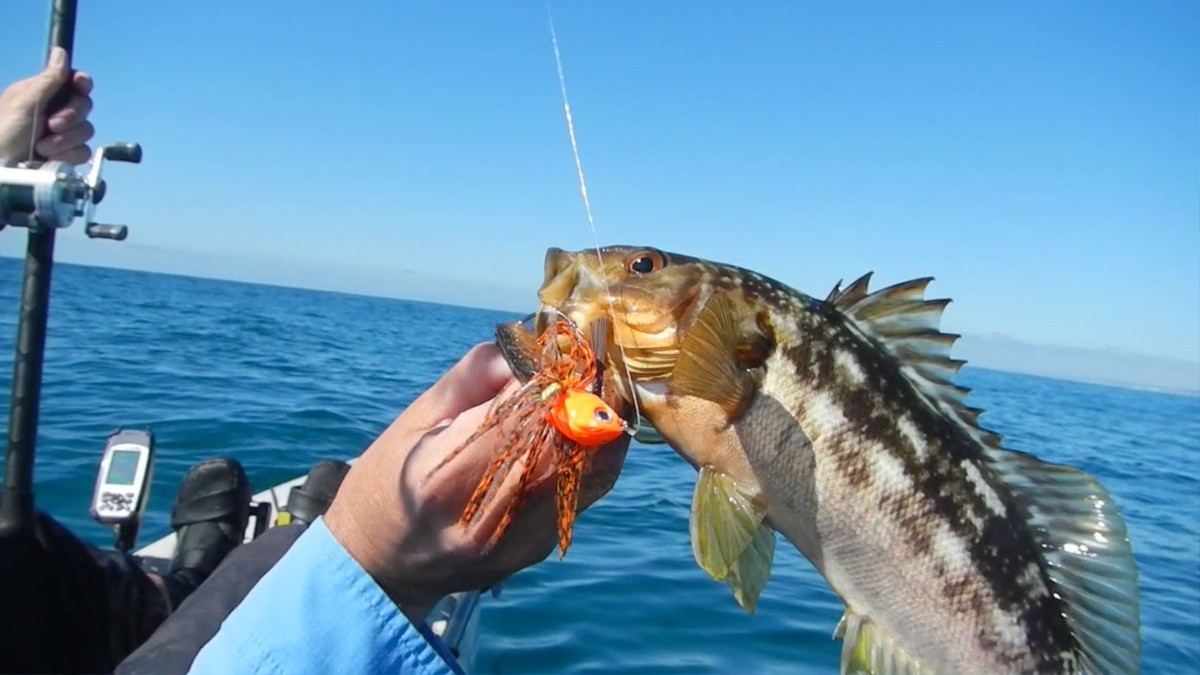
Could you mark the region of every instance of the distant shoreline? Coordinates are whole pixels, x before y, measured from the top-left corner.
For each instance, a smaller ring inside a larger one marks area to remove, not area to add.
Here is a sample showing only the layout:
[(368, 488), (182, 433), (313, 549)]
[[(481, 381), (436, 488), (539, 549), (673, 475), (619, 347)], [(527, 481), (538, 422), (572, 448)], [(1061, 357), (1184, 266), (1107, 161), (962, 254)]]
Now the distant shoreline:
[(981, 365), (970, 360), (963, 368), (1043, 379), (1051, 381), (1085, 385), (1125, 391), (1134, 391), (1143, 393), (1192, 398), (1200, 398), (1200, 389), (1192, 390), (1110, 380), (1105, 380), (1098, 378), (1078, 378), (1059, 376), (1038, 372)]

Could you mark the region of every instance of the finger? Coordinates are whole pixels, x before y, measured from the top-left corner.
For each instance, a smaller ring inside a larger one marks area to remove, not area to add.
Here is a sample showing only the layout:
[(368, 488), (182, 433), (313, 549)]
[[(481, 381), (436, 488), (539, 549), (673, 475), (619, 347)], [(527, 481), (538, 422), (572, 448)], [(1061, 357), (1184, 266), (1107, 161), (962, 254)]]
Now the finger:
[[(554, 448), (545, 448), (534, 457), (534, 448), (528, 435), (516, 427), (518, 420), (508, 415), (511, 409), (495, 406), (489, 401), (462, 413), (453, 422), (434, 433), (426, 433), (412, 454), (405, 468), (405, 484), (416, 487), (426, 501), (435, 501), (444, 506), (453, 520), (457, 520), (479, 486), (483, 485), (486, 476), (492, 481), (470, 528), (486, 540), (515, 499), (542, 491), (551, 484), (554, 473)], [(507, 397), (523, 386), (514, 381), (498, 398), (506, 403), (518, 401)], [(523, 473), (529, 461), (536, 461), (524, 478), (525, 486), (520, 488)], [(503, 471), (496, 473), (495, 460), (505, 460)]]
[(47, 122), (47, 127), (51, 133), (61, 133), (73, 127), (81, 125), (93, 109), (93, 100), (87, 95), (76, 95), (71, 98), (65, 106), (51, 115)]
[[(495, 488), (490, 500), (481, 508), (474, 521), (462, 534), (471, 550), (482, 551), (495, 535), (506, 516), (511, 519), (501, 540), (524, 540), (522, 548), (547, 542), (551, 545), (557, 538), (556, 504), (554, 497), (556, 482), (551, 480), (532, 481), (537, 474), (553, 475), (554, 459), (552, 452), (543, 452), (535, 459), (529, 454), (523, 452), (502, 481)], [(522, 475), (531, 460), (536, 462), (529, 472), (528, 481), (522, 486)]]
[(34, 98), (34, 103), (43, 108), (68, 80), (70, 70), (66, 51), (62, 48), (56, 46), (52, 50), (46, 65), (42, 72), (26, 80), (30, 85), (29, 91)]
[(94, 86), (94, 81), (90, 75), (82, 71), (78, 71), (74, 73), (72, 85), (75, 91), (79, 94), (87, 97), (91, 92)]
[(415, 472), (423, 477), (441, 464), (450, 453), (462, 447), (462, 452), (456, 457), (452, 467), (447, 464), (448, 474), (446, 481), (452, 483), (477, 477), (482, 470), (481, 462), (486, 463), (499, 440), (497, 433), (485, 433), (467, 447), (462, 446), (472, 435), (481, 430), (493, 405), (492, 401), (486, 401), (464, 411), (447, 424), (438, 425), (422, 435), (410, 456), (409, 463)]
[[(512, 460), (490, 489), (489, 494), (473, 522), (470, 534), (473, 544), (481, 546), (490, 538), (514, 500), (533, 500), (555, 487), (556, 468), (563, 458), (554, 440), (534, 448), (532, 434), (520, 432), (513, 434), (515, 419), (505, 419), (506, 410), (493, 410), (490, 403), (464, 413), (429, 442), (417, 464), (420, 475), (438, 474), (434, 470), (450, 452), (461, 449), (451, 462), (440, 468), (440, 478), (427, 487), (431, 498), (443, 497), (448, 506), (461, 512), (495, 459), (507, 454)], [(578, 510), (582, 512), (612, 489), (621, 471), (630, 441), (629, 436), (623, 435), (618, 440), (594, 451), (582, 480)], [(486, 433), (465, 446), (482, 423), (490, 417), (485, 412), (502, 420)], [(515, 382), (501, 395), (502, 399), (521, 386)], [(536, 462), (526, 475), (522, 475), (530, 461)]]
[(468, 409), (495, 397), (514, 378), (498, 347), (490, 343), (482, 343), (473, 348), (436, 383), (409, 406), (404, 415), (414, 428), (429, 428), (448, 418), (453, 418)]
[(39, 140), (35, 147), (39, 154), (49, 158), (54, 158), (66, 161), (63, 157), (69, 156), (76, 157), (87, 152), (85, 145), (94, 135), (94, 127), (89, 121), (70, 128), (61, 133), (49, 135)]
[(591, 459), (590, 465), (582, 480), (578, 503), (578, 511), (583, 512), (608, 493), (614, 486), (622, 471), (631, 439), (628, 435), (623, 434), (620, 439), (597, 450)]
[(512, 428), (511, 422), (493, 414), (497, 411), (495, 400), (504, 400), (520, 386), (514, 382), (494, 400), (486, 401), (462, 413), (451, 422), (433, 432), (426, 432), (414, 448), (404, 467), (406, 485), (421, 486), (421, 491), (429, 493), (429, 497), (460, 510), (465, 507), (475, 487), (479, 484), (493, 459), (499, 456)]
[(91, 157), (92, 151), (88, 145), (82, 145), (55, 156), (48, 156), (47, 159), (54, 161), (59, 161), (73, 165), (78, 165), (86, 163)]
[(47, 160), (54, 161), (59, 161), (70, 164), (75, 165), (83, 164), (91, 158), (92, 150), (89, 145), (83, 144), (60, 152), (50, 153), (39, 151)]

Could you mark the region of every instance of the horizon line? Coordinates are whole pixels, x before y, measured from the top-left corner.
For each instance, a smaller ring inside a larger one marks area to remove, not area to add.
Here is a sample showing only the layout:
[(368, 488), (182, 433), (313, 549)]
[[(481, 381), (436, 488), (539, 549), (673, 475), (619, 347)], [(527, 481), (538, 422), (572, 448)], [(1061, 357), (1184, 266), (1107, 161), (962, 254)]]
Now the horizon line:
[[(87, 268), (122, 271), (164, 276), (314, 292), (366, 298), (380, 299), (509, 314), (519, 317), (531, 313), (523, 310), (496, 306), (461, 304), (443, 301), (408, 297), (393, 293), (345, 290), (328, 287), (234, 278), (190, 273), (172, 272), (91, 262), (86, 263), (55, 259), (56, 264)], [(983, 370), (1126, 390), (1194, 397), (1200, 397), (1200, 385), (1192, 389), (1144, 384), (1108, 379), (1101, 377), (1068, 377), (1027, 370), (980, 365), (969, 361), (965, 366)], [(1002, 338), (1034, 349), (1066, 349), (1089, 353), (1117, 352), (1133, 357), (1178, 363), (1200, 368), (1200, 362), (1174, 357), (1151, 354), (1114, 347), (1085, 347), (1062, 344), (1035, 343), (1003, 333), (965, 333), (963, 337), (982, 339)], [(24, 260), (24, 256), (0, 252), (0, 257), (20, 262)], [(456, 280), (462, 283), (485, 285), (481, 283)]]

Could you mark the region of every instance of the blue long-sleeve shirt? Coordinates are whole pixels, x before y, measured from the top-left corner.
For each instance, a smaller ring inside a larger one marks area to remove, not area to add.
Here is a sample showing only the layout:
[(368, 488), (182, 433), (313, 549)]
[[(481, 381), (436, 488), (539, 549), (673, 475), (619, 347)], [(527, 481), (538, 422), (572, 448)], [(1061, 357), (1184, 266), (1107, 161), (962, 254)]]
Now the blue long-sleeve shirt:
[(322, 518), (317, 518), (224, 621), (219, 631), (198, 653), (189, 672), (197, 675), (236, 673), (287, 674), (296, 673), (368, 673), (377, 672), (438, 675), (461, 672), (443, 644), (423, 623), (419, 627), (410, 622), (366, 571), (357, 563), (331, 534)]

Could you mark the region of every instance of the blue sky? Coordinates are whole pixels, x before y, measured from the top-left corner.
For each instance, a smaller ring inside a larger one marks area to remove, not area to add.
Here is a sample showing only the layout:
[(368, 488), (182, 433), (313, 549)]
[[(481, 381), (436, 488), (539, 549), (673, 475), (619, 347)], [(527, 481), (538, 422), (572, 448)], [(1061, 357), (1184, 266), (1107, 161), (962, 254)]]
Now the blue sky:
[[(556, 2), (552, 5), (600, 242), (643, 243), (751, 267), (816, 295), (871, 269), (879, 284), (933, 274), (932, 294), (954, 298), (943, 326), (959, 333), (1003, 333), (1034, 342), (1121, 349), (1197, 361), (1200, 348), (1200, 205), (1197, 164), (1200, 135), (1200, 5), (1192, 1), (1016, 3)], [(531, 309), (546, 246), (591, 246), (563, 118), (544, 2), (184, 2), (82, 2), (75, 63), (97, 78), (95, 121), (102, 139), (142, 141), (146, 159), (139, 168), (113, 167), (102, 218), (131, 224), (131, 238), (123, 244), (85, 241), (80, 229), (63, 236), (63, 259), (211, 273), (221, 277), (235, 255), (258, 280), (462, 301), (462, 288), (478, 288), (483, 305)], [(13, 0), (0, 27), (0, 81), (12, 81), (38, 69), (45, 41), (46, 1)], [(19, 254), (24, 237), (0, 235), (0, 253)]]

